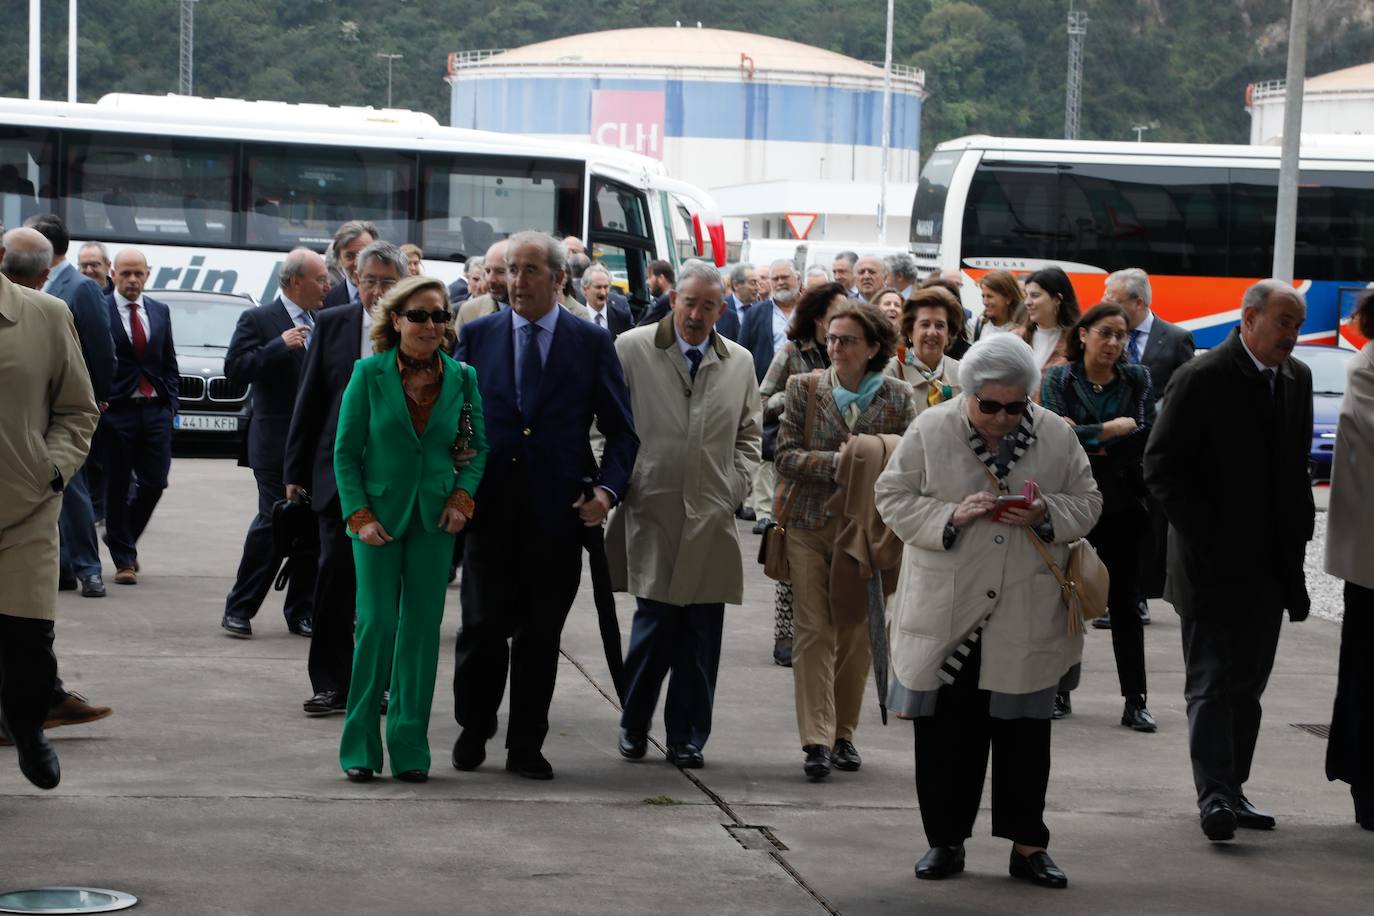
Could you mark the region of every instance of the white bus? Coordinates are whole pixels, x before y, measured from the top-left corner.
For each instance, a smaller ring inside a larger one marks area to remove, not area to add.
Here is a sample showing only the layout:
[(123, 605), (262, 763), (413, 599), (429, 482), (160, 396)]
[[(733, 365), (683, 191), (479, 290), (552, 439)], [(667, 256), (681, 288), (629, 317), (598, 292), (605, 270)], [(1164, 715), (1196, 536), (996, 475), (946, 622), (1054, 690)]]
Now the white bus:
[(425, 252), (425, 272), (451, 281), (469, 256), (482, 255), (492, 242), (524, 228), (580, 237), (625, 282), (633, 298), (647, 299), (647, 263), (657, 257), (675, 262), (719, 237), (718, 258), (724, 254), (723, 229), (709, 194), (667, 177), (660, 162), (617, 149), (442, 127), (430, 116), (414, 112), (171, 96), (112, 95), (90, 105), (0, 99), (0, 222), (11, 228), (33, 213), (55, 212), (66, 221), (73, 240), (106, 242), (112, 254), (125, 244), (146, 252), (152, 271), (150, 287), (248, 293), (265, 302), (275, 296), (277, 267), (286, 251), (302, 244), (323, 252), (338, 225), (349, 219), (371, 219), (388, 241), (417, 243)]
[[(940, 144), (925, 163), (915, 197), (910, 244), (921, 270), (959, 270), (975, 279), (996, 267), (1021, 273), (1056, 264), (1068, 273), (1084, 308), (1099, 301), (1107, 272), (1137, 266), (1151, 274), (1156, 312), (1192, 330), (1199, 346), (1216, 346), (1237, 322), (1243, 288), (1271, 273), (1279, 152), (1274, 147), (1020, 139), (972, 136)], [(1324, 137), (1302, 149), (1295, 273), (1309, 303), (1304, 342), (1359, 344), (1353, 327), (1342, 321), (1374, 276), (1374, 143), (1359, 137)]]

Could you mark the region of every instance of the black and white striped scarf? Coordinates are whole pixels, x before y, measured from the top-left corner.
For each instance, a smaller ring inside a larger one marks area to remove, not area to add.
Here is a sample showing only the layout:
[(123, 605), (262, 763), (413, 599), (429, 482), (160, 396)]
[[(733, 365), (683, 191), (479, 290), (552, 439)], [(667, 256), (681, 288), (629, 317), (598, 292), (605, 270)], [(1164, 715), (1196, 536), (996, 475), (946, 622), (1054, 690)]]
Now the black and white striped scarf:
[[(1009, 490), (1006, 481), (1012, 469), (1034, 441), (1030, 412), (1027, 408), (1013, 437), (1010, 457), (1006, 465), (1002, 466), (997, 463), (997, 456), (988, 449), (981, 435), (970, 425), (969, 444), (974, 453), (997, 478), (999, 491), (1005, 493)], [(976, 645), (991, 614), (988, 614), (956, 649), (945, 660), (937, 674), (940, 681), (946, 684), (953, 684)]]

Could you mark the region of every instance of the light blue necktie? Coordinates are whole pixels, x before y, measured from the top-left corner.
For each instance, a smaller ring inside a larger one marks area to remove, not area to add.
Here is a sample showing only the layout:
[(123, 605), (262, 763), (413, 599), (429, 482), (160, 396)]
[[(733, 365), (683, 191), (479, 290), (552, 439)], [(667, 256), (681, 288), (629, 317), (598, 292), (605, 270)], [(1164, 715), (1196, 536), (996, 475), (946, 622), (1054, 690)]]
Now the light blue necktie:
[(310, 333), (306, 336), (304, 345), (306, 349), (309, 349), (315, 323), (312, 315), (309, 311), (303, 310), (301, 314), (301, 326), (305, 327)]

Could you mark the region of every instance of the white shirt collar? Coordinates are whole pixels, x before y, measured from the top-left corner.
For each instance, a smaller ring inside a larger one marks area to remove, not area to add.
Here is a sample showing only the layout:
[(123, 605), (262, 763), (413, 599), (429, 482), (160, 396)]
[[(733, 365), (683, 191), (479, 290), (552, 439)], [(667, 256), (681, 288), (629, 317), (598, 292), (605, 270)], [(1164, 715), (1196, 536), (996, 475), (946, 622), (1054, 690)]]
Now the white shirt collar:
[(1153, 312), (1147, 307), (1145, 316), (1141, 323), (1133, 330), (1141, 332), (1142, 347), (1145, 339), (1147, 339), (1152, 327), (1154, 320)]
[[(533, 323), (544, 329), (551, 335), (553, 334), (558, 320), (561, 304), (556, 303), (545, 315)], [(511, 308), (513, 327), (517, 330), (532, 323), (517, 313)]]
[(1261, 362), (1253, 353), (1245, 342), (1243, 335), (1238, 332), (1237, 335), (1246, 353), (1262, 376), (1266, 370), (1273, 370), (1277, 375), (1277, 367), (1270, 367)]
[[(117, 288), (114, 292), (114, 297), (117, 304), (122, 310), (128, 311), (131, 300), (127, 299)], [(142, 310), (143, 307), (143, 297), (141, 294), (136, 303)]]
[(285, 293), (279, 291), (278, 295), (293, 323), (300, 323), (304, 310), (290, 299)]
[(679, 349), (684, 358), (687, 358), (686, 354), (691, 350), (697, 350), (704, 358), (707, 352), (707, 348), (710, 342), (709, 334), (706, 341), (698, 345), (692, 345), (687, 342), (677, 333), (676, 326), (674, 326), (674, 333), (676, 342)]

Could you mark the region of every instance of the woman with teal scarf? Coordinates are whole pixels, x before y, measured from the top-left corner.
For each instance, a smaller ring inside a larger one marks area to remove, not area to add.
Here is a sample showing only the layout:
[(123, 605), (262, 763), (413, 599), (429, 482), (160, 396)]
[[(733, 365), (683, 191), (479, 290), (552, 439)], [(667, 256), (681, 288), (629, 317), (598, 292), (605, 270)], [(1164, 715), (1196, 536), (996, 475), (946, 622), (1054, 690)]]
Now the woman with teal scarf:
[[(797, 717), (806, 775), (815, 781), (827, 777), (832, 767), (846, 771), (858, 770), (862, 762), (854, 741), (870, 659), (867, 603), (830, 601), (830, 572), (840, 520), (826, 506), (839, 489), (836, 479), (842, 453), (851, 437), (867, 434), (903, 434), (916, 413), (910, 385), (883, 373), (895, 351), (896, 333), (888, 319), (873, 305), (855, 303), (839, 307), (830, 313), (825, 339), (832, 366), (822, 374), (795, 375), (788, 380), (775, 460), (784, 487), (778, 505), (787, 512), (775, 520), (786, 528), (787, 553), (794, 594), (793, 674)], [(814, 398), (812, 428), (806, 436), (807, 402)]]
[(382, 768), (382, 744), (379, 732), (379, 700), (390, 682), (386, 742), (393, 776), (408, 782), (425, 782), (430, 764), (427, 730), (436, 676), (440, 627), (455, 536), (474, 514), (473, 498), (483, 474), (488, 449), (475, 371), (443, 353), (453, 343), (452, 316), (445, 285), (436, 278), (413, 277), (402, 280), (378, 305), (371, 333), (375, 355), (358, 361), (341, 401), (334, 460), (342, 511), (352, 538), (357, 578), (357, 625), (353, 671), (340, 747), (340, 764), (351, 781), (367, 782)]

